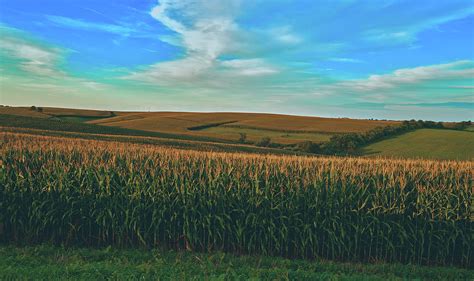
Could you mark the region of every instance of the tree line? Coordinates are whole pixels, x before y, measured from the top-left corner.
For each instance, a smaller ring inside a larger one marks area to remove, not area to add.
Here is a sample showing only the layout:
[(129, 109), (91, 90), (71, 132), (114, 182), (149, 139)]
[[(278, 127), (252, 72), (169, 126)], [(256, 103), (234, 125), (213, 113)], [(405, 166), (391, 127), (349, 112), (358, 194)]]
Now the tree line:
[(351, 133), (332, 136), (328, 142), (320, 144), (309, 141), (299, 144), (297, 149), (306, 152), (319, 154), (342, 155), (353, 153), (361, 147), (384, 139), (402, 134), (413, 130), (425, 128), (445, 129), (464, 130), (473, 123), (470, 121), (464, 121), (456, 123), (451, 126), (446, 126), (444, 123), (440, 122), (417, 120), (411, 120), (407, 121), (403, 121), (401, 125), (380, 127), (375, 128), (366, 132), (358, 133)]

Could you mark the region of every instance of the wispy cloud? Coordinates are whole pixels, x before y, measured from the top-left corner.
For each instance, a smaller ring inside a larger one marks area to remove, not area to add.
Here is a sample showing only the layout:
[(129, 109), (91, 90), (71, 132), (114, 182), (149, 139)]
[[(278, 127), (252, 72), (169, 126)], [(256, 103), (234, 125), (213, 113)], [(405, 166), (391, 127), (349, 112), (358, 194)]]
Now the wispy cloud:
[(270, 36), (283, 43), (288, 44), (294, 45), (295, 44), (299, 44), (303, 42), (303, 38), (296, 33), (291, 26), (287, 25), (285, 26), (271, 28), (268, 32)]
[[(238, 76), (256, 76), (269, 75), (279, 72), (276, 68), (272, 67), (261, 58), (224, 60), (219, 57), (228, 53), (237, 52), (242, 46), (240, 40), (242, 31), (235, 21), (236, 12), (239, 6), (239, 1), (207, 1), (203, 2), (187, 1), (176, 2), (163, 0), (150, 11), (151, 16), (176, 33), (178, 37), (167, 37), (176, 45), (180, 45), (185, 50), (185, 57), (177, 60), (157, 63), (145, 69), (131, 73), (125, 78), (161, 84), (186, 83), (206, 83), (205, 79), (210, 79), (206, 85), (216, 85), (216, 77), (229, 78), (233, 75)], [(225, 79), (222, 83), (228, 83)]]
[(153, 31), (150, 31), (150, 27), (145, 24), (141, 22), (135, 23), (126, 23), (122, 22), (116, 23), (115, 22), (111, 23), (97, 22), (79, 19), (60, 16), (50, 15), (45, 15), (46, 19), (52, 24), (64, 28), (94, 32), (109, 33), (123, 38), (127, 37), (142, 38), (147, 38), (156, 39), (160, 40), (163, 36), (162, 42), (169, 43), (166, 39), (166, 35), (160, 35)]
[(128, 35), (136, 30), (130, 28), (118, 25), (103, 23), (97, 23), (91, 22), (59, 16), (49, 15), (45, 17), (50, 21), (60, 26), (72, 28), (76, 29), (89, 30), (94, 30), (104, 32), (113, 33), (119, 35)]
[(233, 72), (238, 75), (253, 76), (265, 75), (270, 74), (278, 73), (278, 70), (274, 67), (273, 67), (266, 63), (261, 59), (235, 59), (233, 60), (224, 61), (220, 64), (223, 66), (237, 71)]
[(43, 47), (14, 37), (6, 36), (2, 36), (0, 39), (0, 49), (3, 49), (9, 57), (19, 60), (19, 67), (23, 70), (32, 74), (51, 77), (64, 77), (66, 74), (57, 68), (58, 63), (62, 60), (62, 55), (60, 50), (52, 48)]
[[(1, 68), (2, 76), (9, 85), (13, 83), (16, 87), (33, 91), (46, 91), (49, 93), (64, 94), (77, 92), (75, 88), (79, 89), (96, 90), (102, 90), (106, 88), (105, 84), (75, 76), (63, 70), (63, 66), (68, 50), (48, 45), (41, 41), (31, 39), (27, 33), (15, 29), (0, 26), (0, 32), (2, 35), (0, 38), (0, 62), (4, 63), (8, 61), (8, 69)], [(15, 83), (15, 81), (21, 81), (21, 83)]]
[(340, 86), (361, 91), (369, 91), (395, 88), (406, 85), (410, 85), (430, 81), (440, 81), (452, 79), (472, 79), (474, 76), (474, 61), (463, 60), (449, 63), (436, 65), (415, 67), (415, 68), (398, 69), (392, 73), (379, 75), (372, 75), (365, 79), (346, 81), (339, 84)]
[(339, 62), (346, 63), (364, 63), (364, 61), (359, 59), (348, 58), (340, 57), (336, 57), (334, 58), (330, 58), (329, 61)]
[[(379, 27), (366, 29), (361, 33), (362, 38), (368, 41), (380, 42), (386, 44), (392, 44), (411, 43), (416, 40), (418, 34), (424, 31), (438, 26), (451, 21), (464, 18), (474, 13), (474, 4), (467, 7), (460, 5), (456, 8), (450, 7), (451, 2), (445, 2), (438, 5), (425, 5), (423, 9), (417, 10), (407, 10), (399, 14), (399, 20), (395, 21), (384, 20)], [(394, 2), (389, 5), (386, 5), (379, 10), (379, 13), (384, 14), (389, 13), (398, 3)], [(406, 8), (406, 6), (400, 6), (399, 8)]]

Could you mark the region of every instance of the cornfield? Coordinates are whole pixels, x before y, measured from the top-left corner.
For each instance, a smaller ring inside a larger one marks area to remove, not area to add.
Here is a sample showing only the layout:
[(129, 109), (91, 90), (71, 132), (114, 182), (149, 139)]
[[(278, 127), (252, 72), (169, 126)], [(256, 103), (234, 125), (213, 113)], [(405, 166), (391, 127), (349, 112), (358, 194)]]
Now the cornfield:
[(1, 145), (0, 180), (0, 241), (7, 243), (52, 243), (83, 246), (113, 245), (121, 247), (154, 247), (206, 251), (216, 250), (240, 254), (275, 255), (296, 258), (319, 258), (349, 261), (379, 261), (421, 264), (440, 264), (472, 267), (474, 259), (473, 176), (472, 161), (443, 161), (368, 159), (354, 158), (283, 156), (187, 151), (148, 145), (42, 136), (5, 132), (0, 134)]

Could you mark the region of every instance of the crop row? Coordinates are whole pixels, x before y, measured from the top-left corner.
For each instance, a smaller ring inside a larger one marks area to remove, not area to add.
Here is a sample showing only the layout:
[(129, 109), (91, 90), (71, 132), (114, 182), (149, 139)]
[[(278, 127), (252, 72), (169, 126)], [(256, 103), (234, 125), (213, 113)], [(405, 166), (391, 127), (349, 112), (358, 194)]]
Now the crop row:
[(103, 245), (156, 247), (205, 251), (219, 250), (236, 253), (273, 255), (300, 258), (319, 258), (354, 261), (381, 261), (423, 264), (453, 264), (472, 267), (474, 261), (472, 162), (447, 162), (325, 157), (270, 156), (188, 151), (144, 145), (3, 133), (1, 137), (0, 202), (0, 238), (3, 242), (34, 243), (48, 242), (71, 245)]

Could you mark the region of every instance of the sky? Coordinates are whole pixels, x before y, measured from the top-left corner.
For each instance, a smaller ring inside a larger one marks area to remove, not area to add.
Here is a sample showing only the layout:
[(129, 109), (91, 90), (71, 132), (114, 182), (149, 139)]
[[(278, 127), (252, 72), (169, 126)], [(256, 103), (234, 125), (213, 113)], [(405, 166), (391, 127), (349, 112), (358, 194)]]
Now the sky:
[(332, 117), (389, 119), (460, 120), (474, 120), (474, 1), (470, 0), (367, 0), (363, 1), (351, 0), (178, 0), (118, 0), (112, 1), (76, 0), (0, 0), (0, 104), (143, 111), (218, 111), (265, 112)]

